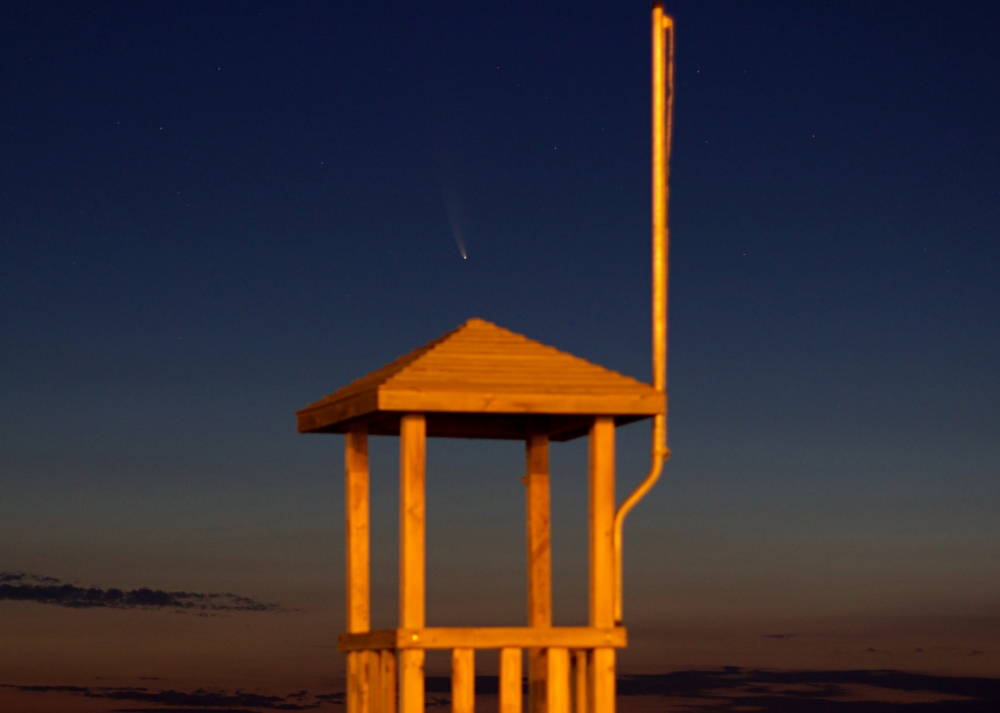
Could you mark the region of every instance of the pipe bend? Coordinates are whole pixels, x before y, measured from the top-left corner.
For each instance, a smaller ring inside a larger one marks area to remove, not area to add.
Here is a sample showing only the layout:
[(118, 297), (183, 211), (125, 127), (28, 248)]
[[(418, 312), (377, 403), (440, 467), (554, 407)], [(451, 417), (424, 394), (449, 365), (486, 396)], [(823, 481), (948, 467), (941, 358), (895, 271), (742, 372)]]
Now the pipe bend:
[(616, 510), (613, 527), (613, 539), (615, 575), (614, 600), (614, 615), (616, 626), (620, 626), (623, 618), (623, 527), (625, 518), (629, 513), (655, 485), (662, 473), (664, 462), (670, 457), (670, 449), (664, 445), (658, 443), (653, 447), (651, 468), (644, 480), (625, 500)]
[(664, 461), (668, 458), (666, 409), (668, 273), (669, 256), (668, 204), (669, 192), (668, 187), (673, 105), (674, 73), (674, 20), (664, 13), (662, 1), (658, 0), (653, 4), (652, 19), (652, 276), (652, 355), (653, 387), (664, 396), (664, 412), (653, 418), (652, 461), (648, 475), (615, 512), (613, 528), (614, 586), (614, 617), (616, 624), (621, 625), (623, 605), (622, 531), (625, 517), (656, 483), (662, 473)]

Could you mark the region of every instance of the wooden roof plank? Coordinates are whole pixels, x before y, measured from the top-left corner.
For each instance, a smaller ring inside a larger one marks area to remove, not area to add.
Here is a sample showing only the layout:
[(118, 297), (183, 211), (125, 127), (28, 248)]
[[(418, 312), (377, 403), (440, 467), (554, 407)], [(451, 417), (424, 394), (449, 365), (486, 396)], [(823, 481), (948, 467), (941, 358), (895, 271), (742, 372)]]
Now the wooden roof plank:
[[(397, 428), (398, 414), (408, 412), (452, 414), (445, 432), (458, 432), (461, 437), (512, 438), (524, 432), (523, 416), (614, 416), (630, 421), (664, 412), (665, 396), (649, 385), (479, 319), (471, 319), (459, 327), (297, 412), (299, 432), (341, 432), (346, 423), (362, 420), (377, 421), (382, 413), (389, 417), (384, 428)], [(558, 433), (575, 435), (581, 427), (575, 419), (573, 426)], [(470, 419), (467, 427), (456, 425), (462, 413)], [(471, 417), (492, 414), (492, 420)]]

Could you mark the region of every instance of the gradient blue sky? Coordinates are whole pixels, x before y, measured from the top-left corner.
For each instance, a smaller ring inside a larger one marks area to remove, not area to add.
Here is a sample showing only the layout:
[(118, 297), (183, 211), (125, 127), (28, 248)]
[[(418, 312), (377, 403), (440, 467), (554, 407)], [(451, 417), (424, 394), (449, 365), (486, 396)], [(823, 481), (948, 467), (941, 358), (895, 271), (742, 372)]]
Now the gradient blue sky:
[[(342, 625), (342, 437), (296, 435), (293, 411), (476, 315), (643, 380), (649, 375), (649, 3), (99, 3), (4, 3), (0, 26), (0, 568), (106, 587), (234, 592), (298, 611), (154, 624), (158, 613), (75, 611), (40, 604), (0, 602), (6, 668), (19, 681), (71, 670), (83, 675), (159, 675), (209, 660), (234, 681), (277, 658), (321, 675), (340, 666), (331, 641)], [(991, 2), (691, 2), (668, 3), (677, 23), (677, 84), (671, 208), (671, 460), (661, 484), (632, 515), (626, 533), (626, 621), (635, 633), (622, 665), (636, 672), (722, 664), (1000, 672), (1000, 369), (1000, 91), (1000, 9)], [(429, 621), (437, 624), (523, 621), (522, 445), (441, 442), (429, 450)], [(585, 618), (585, 443), (552, 447), (557, 623)], [(375, 625), (394, 625), (396, 466), (394, 439), (374, 439)], [(646, 473), (648, 426), (619, 430), (619, 492), (622, 497)], [(245, 617), (260, 664), (218, 642)], [(96, 661), (64, 652), (99, 641), (117, 653)], [(174, 643), (142, 638), (162, 624)]]

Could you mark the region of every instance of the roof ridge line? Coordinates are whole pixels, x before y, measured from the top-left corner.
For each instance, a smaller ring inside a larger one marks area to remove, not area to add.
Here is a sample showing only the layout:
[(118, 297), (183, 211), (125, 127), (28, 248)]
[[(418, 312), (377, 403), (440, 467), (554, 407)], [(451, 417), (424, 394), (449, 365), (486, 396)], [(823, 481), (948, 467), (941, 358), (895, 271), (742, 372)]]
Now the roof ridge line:
[(364, 389), (369, 381), (381, 376), (378, 380), (384, 383), (390, 380), (402, 371), (439, 346), (472, 321), (477, 320), (491, 324), (485, 320), (477, 318), (470, 318), (453, 329), (397, 358), (381, 367), (353, 380), (340, 389), (329, 395), (307, 405), (303, 411), (345, 399)]

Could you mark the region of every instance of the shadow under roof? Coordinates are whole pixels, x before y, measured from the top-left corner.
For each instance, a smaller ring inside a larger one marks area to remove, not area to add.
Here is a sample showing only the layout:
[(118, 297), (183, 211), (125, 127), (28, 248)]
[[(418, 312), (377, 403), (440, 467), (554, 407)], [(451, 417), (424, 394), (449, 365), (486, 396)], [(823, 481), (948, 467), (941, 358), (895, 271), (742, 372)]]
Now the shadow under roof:
[(530, 434), (546, 433), (554, 440), (566, 440), (587, 434), (594, 416), (613, 416), (617, 426), (664, 413), (665, 396), (645, 383), (545, 345), (475, 317), (461, 326), (297, 412), (298, 430), (302, 433), (344, 433), (357, 424), (365, 424), (370, 435), (398, 435), (400, 417), (407, 413), (426, 413), (427, 436), (506, 439), (524, 439)]

